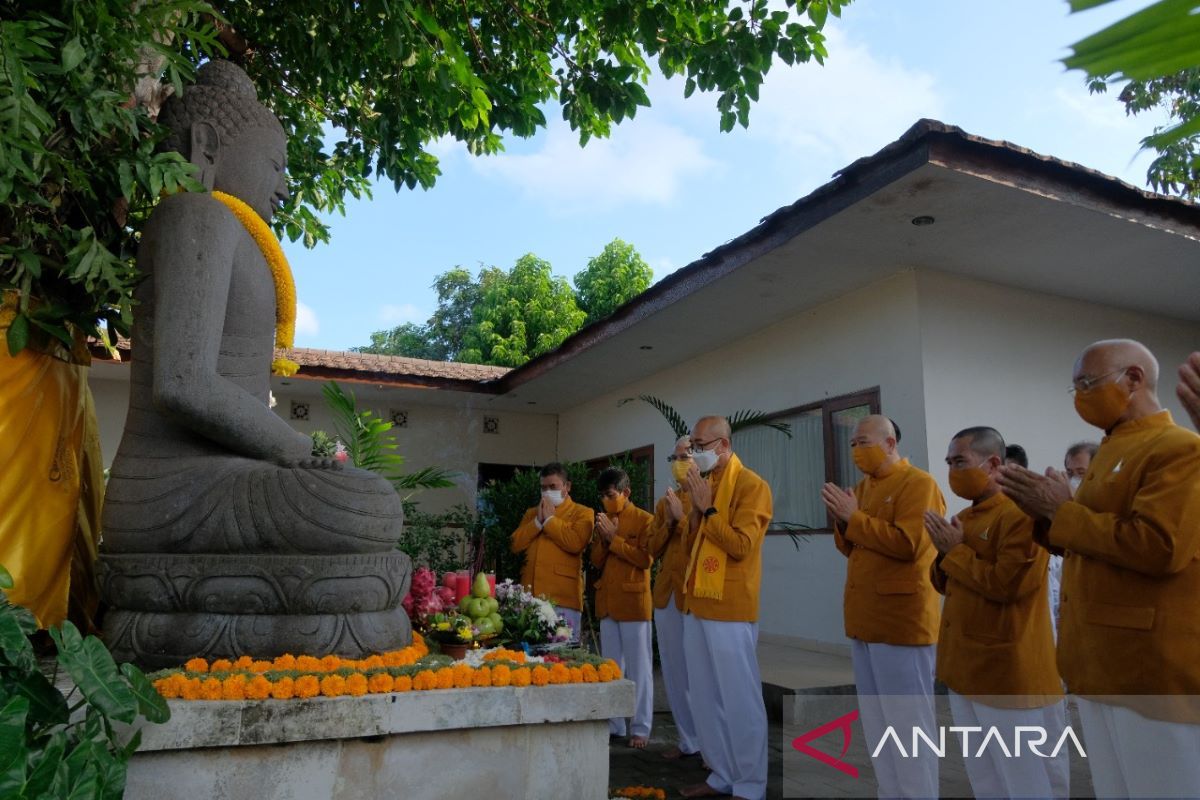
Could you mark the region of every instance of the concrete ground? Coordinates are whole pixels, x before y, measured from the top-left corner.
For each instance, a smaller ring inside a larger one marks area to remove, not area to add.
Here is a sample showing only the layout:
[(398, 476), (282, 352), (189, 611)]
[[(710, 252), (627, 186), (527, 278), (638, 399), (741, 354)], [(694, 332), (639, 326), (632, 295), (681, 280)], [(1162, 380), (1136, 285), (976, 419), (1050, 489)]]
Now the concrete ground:
[[(855, 723), (851, 746), (843, 759), (859, 768), (858, 778), (852, 778), (791, 749), (791, 739), (811, 726), (812, 713), (820, 719), (824, 708), (854, 708), (853, 683), (849, 657), (838, 653), (816, 652), (783, 641), (760, 642), (759, 657), (769, 718), (768, 745), (769, 766), (767, 798), (876, 797), (876, 786), (860, 725)], [(648, 786), (663, 789), (668, 797), (678, 797), (681, 788), (704, 780), (707, 774), (697, 759), (666, 761), (660, 755), (675, 743), (676, 734), (660, 675), (656, 670), (655, 711), (650, 743), (645, 750), (631, 750), (623, 739), (610, 741), (610, 793), (627, 786)], [(945, 798), (973, 797), (962, 759), (954, 746), (949, 746), (939, 765), (940, 795)], [(1071, 797), (1090, 797), (1092, 789), (1086, 761), (1071, 753)], [(812, 743), (814, 747), (837, 757), (841, 735), (835, 732)], [(939, 725), (952, 725), (946, 702), (939, 703)], [(1074, 730), (1079, 732), (1078, 718), (1074, 717)]]

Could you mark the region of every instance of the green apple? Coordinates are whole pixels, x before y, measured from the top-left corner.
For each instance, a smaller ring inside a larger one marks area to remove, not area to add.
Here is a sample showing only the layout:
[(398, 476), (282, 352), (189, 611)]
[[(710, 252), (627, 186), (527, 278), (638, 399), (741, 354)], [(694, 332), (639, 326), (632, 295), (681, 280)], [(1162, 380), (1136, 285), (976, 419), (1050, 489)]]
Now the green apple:
[(490, 609), (489, 614), (497, 614), (499, 608), (499, 604), (498, 600), (494, 597), (487, 597), (486, 600)]
[(470, 602), (466, 613), (474, 620), (478, 620), (482, 618), (486, 618), (490, 613), (490, 609), (485, 598), (473, 598)]
[(504, 628), (503, 621), (498, 613), (492, 613), (487, 617), (492, 623), (496, 633), (502, 632)]
[(475, 625), (478, 630), (479, 635), (488, 635), (497, 632), (491, 619), (487, 617), (482, 618), (477, 620)]
[(491, 593), (490, 587), (485, 572), (478, 572), (475, 577), (471, 593), (475, 598), (487, 598)]
[(473, 599), (470, 595), (465, 595), (459, 602), (458, 607), (459, 611), (464, 614), (468, 612), (469, 605)]

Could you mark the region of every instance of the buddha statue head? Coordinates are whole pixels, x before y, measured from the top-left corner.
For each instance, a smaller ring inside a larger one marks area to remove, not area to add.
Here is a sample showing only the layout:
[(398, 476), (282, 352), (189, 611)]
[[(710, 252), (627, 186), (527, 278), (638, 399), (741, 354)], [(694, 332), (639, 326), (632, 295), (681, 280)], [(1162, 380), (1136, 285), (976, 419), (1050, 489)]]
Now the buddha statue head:
[(241, 68), (229, 61), (215, 60), (202, 65), (197, 72), (195, 84), (187, 88), (182, 96), (172, 96), (164, 104), (158, 119), (170, 132), (160, 146), (162, 150), (178, 152), (198, 167), (197, 179), (209, 190), (218, 190), (234, 196), (246, 203), (268, 222), (275, 210), (288, 196), (284, 173), (286, 165), (286, 136), (277, 118), (259, 102), (252, 82)]

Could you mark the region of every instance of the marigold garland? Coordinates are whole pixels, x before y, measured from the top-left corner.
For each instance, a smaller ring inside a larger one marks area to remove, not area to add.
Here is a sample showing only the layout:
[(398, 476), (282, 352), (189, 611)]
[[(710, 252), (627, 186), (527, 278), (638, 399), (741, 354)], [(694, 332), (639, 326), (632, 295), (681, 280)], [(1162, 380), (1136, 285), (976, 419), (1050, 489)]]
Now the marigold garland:
[(614, 793), (614, 797), (639, 799), (644, 798), (648, 800), (665, 800), (666, 795), (664, 789), (646, 786), (630, 786), (617, 789)]
[[(275, 290), (276, 316), (275, 347), (289, 351), (294, 345), (294, 336), (296, 317), (296, 293), (292, 272), (277, 238), (266, 222), (247, 204), (235, 196), (219, 191), (212, 191), (212, 196), (226, 206), (244, 227), (258, 246), (271, 272)], [(284, 358), (272, 361), (271, 370), (273, 375), (285, 377), (293, 375), (299, 368), (299, 364)]]

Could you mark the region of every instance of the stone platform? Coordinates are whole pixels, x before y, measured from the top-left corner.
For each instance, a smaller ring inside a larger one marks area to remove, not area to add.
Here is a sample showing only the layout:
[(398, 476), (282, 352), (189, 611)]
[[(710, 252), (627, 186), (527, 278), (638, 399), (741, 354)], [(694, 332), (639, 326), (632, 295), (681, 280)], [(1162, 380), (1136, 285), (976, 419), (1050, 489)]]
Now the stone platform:
[(608, 717), (633, 714), (634, 684), (622, 680), (608, 683), (441, 690), (289, 701), (170, 701), (172, 718), (166, 725), (145, 725), (142, 744), (129, 765), (125, 799), (212, 798), (222, 800), (316, 800), (328, 798), (401, 797), (411, 800), (453, 797), (556, 798), (606, 799), (609, 782)]

